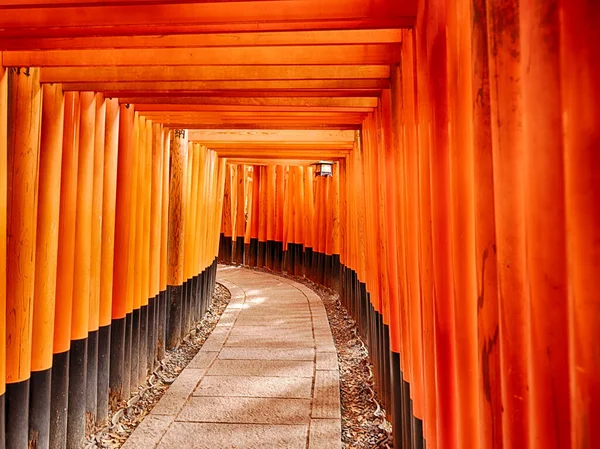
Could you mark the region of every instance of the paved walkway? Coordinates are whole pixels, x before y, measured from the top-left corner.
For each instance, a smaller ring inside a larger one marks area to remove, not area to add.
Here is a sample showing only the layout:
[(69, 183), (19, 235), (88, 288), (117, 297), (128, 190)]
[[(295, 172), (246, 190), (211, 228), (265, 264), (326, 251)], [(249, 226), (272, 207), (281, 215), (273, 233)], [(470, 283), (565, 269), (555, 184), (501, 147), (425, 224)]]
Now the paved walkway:
[(237, 267), (219, 267), (217, 279), (231, 291), (231, 301), (215, 329), (202, 348), (124, 445), (124, 449), (152, 448), (167, 449), (276, 449), (335, 449), (341, 447), (341, 423), (337, 356), (324, 306), (316, 294), (300, 283)]

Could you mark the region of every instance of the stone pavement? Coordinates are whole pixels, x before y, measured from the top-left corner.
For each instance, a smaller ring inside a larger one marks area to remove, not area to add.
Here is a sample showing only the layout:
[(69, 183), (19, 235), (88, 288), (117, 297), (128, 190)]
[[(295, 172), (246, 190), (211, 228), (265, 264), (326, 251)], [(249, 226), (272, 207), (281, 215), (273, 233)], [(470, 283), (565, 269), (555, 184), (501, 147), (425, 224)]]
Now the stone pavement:
[(311, 289), (293, 281), (242, 268), (219, 266), (217, 280), (230, 290), (232, 298), (215, 329), (202, 348), (123, 446), (124, 449), (257, 449), (337, 449), (341, 447), (341, 420), (337, 355), (325, 310), (321, 300)]

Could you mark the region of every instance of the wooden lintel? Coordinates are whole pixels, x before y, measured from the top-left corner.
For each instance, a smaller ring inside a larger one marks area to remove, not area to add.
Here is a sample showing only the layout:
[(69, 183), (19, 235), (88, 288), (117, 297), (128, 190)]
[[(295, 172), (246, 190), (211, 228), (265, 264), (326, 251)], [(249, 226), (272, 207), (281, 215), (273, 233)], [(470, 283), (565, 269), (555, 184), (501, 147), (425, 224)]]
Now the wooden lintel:
[(156, 66), (122, 66), (82, 67), (74, 70), (70, 67), (46, 67), (41, 69), (41, 83), (73, 83), (96, 82), (127, 82), (196, 81), (259, 80), (301, 80), (324, 79), (332, 80), (339, 79), (388, 79), (390, 75), (389, 65), (280, 65), (246, 66), (238, 65), (224, 66), (206, 65), (194, 66), (189, 65), (177, 66), (154, 65)]
[(312, 89), (330, 90), (347, 89), (389, 89), (390, 81), (386, 79), (376, 79), (352, 80), (348, 79), (336, 80), (323, 79), (301, 80), (241, 80), (214, 81), (158, 82), (129, 82), (107, 83), (66, 83), (62, 86), (64, 91), (83, 91), (110, 92), (116, 94), (123, 92), (153, 93), (157, 92), (168, 93), (179, 92), (183, 95), (190, 95), (197, 91), (206, 90), (283, 90), (288, 91)]
[(337, 131), (305, 130), (301, 131), (293, 130), (262, 131), (258, 132), (231, 129), (227, 130), (196, 130), (188, 132), (188, 141), (201, 141), (213, 143), (224, 142), (234, 142), (238, 143), (257, 142), (354, 142), (355, 138), (355, 133), (351, 131)]
[(179, 33), (165, 35), (117, 36), (86, 36), (67, 39), (63, 38), (30, 38), (24, 37), (4, 39), (0, 39), (0, 48), (7, 50), (36, 50), (122, 48), (166, 48), (189, 47), (206, 47), (272, 45), (333, 45), (356, 44), (388, 44), (401, 42), (401, 29), (393, 29), (358, 30), (323, 30), (263, 32), (183, 34)]
[(9, 67), (50, 67), (54, 66), (73, 67), (91, 66), (168, 65), (258, 65), (289, 64), (301, 65), (328, 64), (391, 64), (399, 62), (400, 54), (400, 44), (364, 44), (360, 45), (326, 46), (223, 47), (205, 48), (194, 47), (190, 48), (115, 49), (79, 50), (15, 51), (3, 52), (3, 65)]
[(351, 108), (356, 107), (373, 108), (378, 106), (378, 99), (371, 97), (260, 97), (209, 97), (196, 99), (197, 101), (193, 103), (177, 102), (169, 102), (167, 98), (163, 104), (159, 101), (151, 103), (147, 103), (138, 99), (121, 98), (121, 102), (126, 102), (136, 104), (136, 110), (141, 111), (184, 111), (206, 110), (202, 106), (229, 105), (262, 107), (266, 106), (289, 107), (346, 107)]

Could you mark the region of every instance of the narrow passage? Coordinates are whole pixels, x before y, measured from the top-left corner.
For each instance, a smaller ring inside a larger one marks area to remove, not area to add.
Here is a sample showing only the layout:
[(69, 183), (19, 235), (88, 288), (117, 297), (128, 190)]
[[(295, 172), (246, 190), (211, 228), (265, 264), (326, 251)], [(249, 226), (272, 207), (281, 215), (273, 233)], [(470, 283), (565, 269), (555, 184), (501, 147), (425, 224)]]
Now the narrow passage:
[(293, 281), (243, 268), (219, 266), (217, 280), (231, 291), (231, 300), (215, 329), (202, 348), (128, 440), (122, 448), (197, 449), (235, 449), (275, 448), (296, 449), (339, 448), (341, 444), (341, 420), (337, 355), (325, 309), (320, 298), (309, 288)]

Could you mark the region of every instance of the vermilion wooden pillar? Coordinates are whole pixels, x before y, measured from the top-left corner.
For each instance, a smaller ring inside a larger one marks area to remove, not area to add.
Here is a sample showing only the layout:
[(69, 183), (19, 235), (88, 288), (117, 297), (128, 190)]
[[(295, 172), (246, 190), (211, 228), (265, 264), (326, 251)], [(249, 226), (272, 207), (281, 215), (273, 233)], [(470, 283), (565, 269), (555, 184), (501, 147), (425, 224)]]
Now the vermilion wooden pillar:
[(110, 361), (111, 318), (112, 314), (115, 229), (115, 218), (118, 150), (119, 144), (119, 123), (120, 111), (118, 99), (106, 99), (105, 144), (103, 155), (104, 171), (102, 205), (101, 267), (100, 276), (99, 319), (98, 342), (97, 420), (103, 423), (108, 417)]
[(102, 220), (103, 204), (104, 166), (106, 111), (106, 101), (103, 94), (96, 94), (96, 110), (94, 139), (92, 211), (90, 277), (90, 287), (88, 337), (88, 359), (86, 379), (86, 404), (87, 422), (96, 423), (98, 384), (98, 350), (101, 279)]
[[(6, 246), (7, 213), (7, 125), (8, 103), (8, 70), (0, 64), (0, 328), (5, 329), (6, 323)], [(6, 336), (5, 332), (0, 332), (0, 448), (5, 449), (5, 412), (6, 372), (6, 358), (5, 354), (6, 346)]]
[(262, 214), (266, 216), (260, 207), (261, 197), (260, 193), (261, 177), (261, 166), (254, 164), (252, 172), (252, 194), (250, 222), (250, 237), (248, 259), (248, 265), (254, 267), (258, 265), (259, 228), (259, 216)]
[(222, 236), (222, 242), (220, 254), (220, 263), (231, 263), (232, 237), (233, 233), (232, 224), (232, 201), (231, 166), (227, 163), (226, 168), (224, 193), (223, 202), (222, 226), (221, 230)]
[(521, 35), (521, 80), (523, 100), (524, 190), (525, 207), (526, 259), (530, 313), (529, 335), (531, 346), (529, 361), (530, 420), (529, 441), (532, 448), (556, 449), (570, 446), (571, 432), (571, 418), (569, 406), (569, 371), (563, 368), (569, 364), (568, 349), (568, 298), (564, 174), (564, 148), (562, 124), (564, 112), (561, 99), (559, 13), (559, 0), (540, 2), (521, 1), (519, 11)]
[[(162, 191), (161, 212), (160, 257), (160, 281), (158, 329), (157, 350), (157, 356), (158, 360), (162, 360), (165, 354), (166, 342), (167, 320), (167, 309), (168, 305), (167, 296), (167, 282), (168, 266), (167, 262), (168, 246), (168, 230), (170, 180), (170, 131), (165, 129), (163, 139)], [(215, 219), (219, 225), (220, 230), (220, 222), (215, 216)]]
[(133, 134), (135, 117), (132, 105), (120, 105), (119, 122), (118, 150), (115, 219), (114, 258), (113, 269), (112, 312), (110, 362), (110, 402), (125, 399), (125, 344), (127, 317), (128, 268), (130, 253), (130, 241), (134, 238), (131, 229), (132, 201), (134, 180), (132, 173), (134, 166), (134, 149)]
[(49, 446), (50, 433), (51, 383), (57, 266), (62, 154), (64, 118), (64, 95), (60, 84), (42, 86), (42, 121), (39, 166), (39, 182), (36, 251), (35, 281), (32, 333), (32, 369), (29, 410), (29, 444), (41, 448)]
[[(276, 202), (277, 204), (276, 189), (276, 165), (270, 164), (265, 167), (261, 167), (261, 175), (260, 179), (261, 183), (260, 192), (261, 200), (259, 204), (260, 216), (263, 221), (259, 221), (259, 266), (267, 265), (266, 267), (272, 269), (275, 263), (276, 244), (277, 215)], [(261, 253), (261, 245), (265, 247)], [(265, 254), (262, 258), (260, 254)]]
[[(503, 432), (502, 426), (501, 383), (497, 265), (492, 148), (490, 100), (490, 78), (489, 80), (487, 21), (479, 20), (473, 14), (471, 43), (472, 51), (472, 98), (478, 98), (473, 107), (473, 147), (475, 227), (475, 248), (478, 308), (477, 322), (478, 328), (478, 382), (480, 386), (479, 402), (480, 445), (492, 449), (502, 449)], [(471, 4), (481, 18), (486, 15), (486, 4), (484, 0), (476, 0)]]
[(522, 105), (521, 64), (521, 55), (518, 0), (487, 1), (488, 48), (490, 75), (491, 119), (495, 201), (496, 235), (498, 264), (500, 324), (499, 333), (501, 357), (503, 424), (503, 447), (525, 449), (529, 448), (530, 418), (529, 404), (530, 388), (528, 379), (529, 329), (530, 324), (525, 251), (525, 206), (523, 193), (525, 189), (524, 154), (522, 127), (523, 112)]
[(67, 435), (67, 448), (78, 448), (82, 446), (85, 435), (85, 408), (87, 362), (88, 352), (87, 348), (88, 338), (91, 259), (92, 211), (94, 168), (94, 143), (96, 108), (96, 99), (93, 92), (81, 92), (81, 102), (77, 187), (77, 209), (76, 213), (72, 316), (71, 327), (71, 351), (69, 365), (69, 389)]
[(281, 165), (277, 165), (275, 170), (274, 187), (275, 196), (274, 199), (274, 230), (273, 259), (274, 263), (272, 268), (276, 271), (281, 271), (282, 267), (283, 247), (284, 215), (285, 182), (285, 167)]
[(38, 166), (41, 113), (41, 90), (39, 82), (39, 68), (10, 68), (9, 73), (8, 118), (8, 144), (7, 233), (6, 336), (6, 447), (27, 447), (28, 435), (28, 409), (32, 353), (32, 311), (34, 291)]
[(80, 108), (79, 93), (68, 92), (65, 96), (65, 115), (63, 135), (59, 230), (59, 237), (57, 261), (55, 316), (51, 389), (51, 410), (52, 424), (50, 428), (50, 448), (66, 448), (70, 350), (74, 266), (76, 223), (77, 189), (79, 134), (79, 120)]
[(477, 336), (477, 286), (475, 248), (474, 171), (474, 157), (472, 116), (473, 102), (472, 98), (471, 61), (470, 1), (447, 2), (448, 77), (450, 136), (451, 197), (452, 253), (454, 289), (455, 295), (456, 364), (457, 406), (457, 447), (477, 447), (479, 443), (479, 425), (474, 425), (478, 419), (478, 411), (477, 364), (478, 355)]
[(237, 193), (236, 197), (235, 210), (236, 222), (234, 263), (242, 265), (244, 261), (244, 239), (246, 222), (245, 211), (246, 189), (246, 184), (245, 180), (246, 176), (246, 166), (241, 164), (237, 168), (236, 184)]
[(302, 225), (304, 229), (304, 252), (305, 256), (303, 264), (305, 269), (304, 274), (306, 277), (310, 277), (310, 272), (312, 264), (314, 245), (314, 199), (313, 190), (314, 170), (312, 166), (306, 166), (303, 171), (304, 195), (304, 217)]
[(183, 129), (173, 130), (173, 145), (171, 149), (171, 163), (169, 213), (168, 266), (169, 317), (167, 332), (167, 348), (174, 348), (181, 339), (182, 318), (181, 311), (184, 253), (184, 198), (185, 192), (184, 175), (187, 171), (187, 131)]
[(571, 433), (571, 447), (591, 448), (600, 439), (600, 368), (597, 357), (600, 301), (597, 288), (598, 273), (600, 269), (600, 212), (598, 205), (600, 201), (600, 161), (598, 157), (598, 143), (600, 139), (599, 121), (600, 87), (597, 75), (600, 71), (600, 29), (597, 25), (600, 18), (600, 3), (586, 0), (560, 0), (560, 50), (561, 96), (563, 112), (563, 123), (567, 264), (569, 279), (569, 357), (572, 428)]

